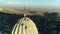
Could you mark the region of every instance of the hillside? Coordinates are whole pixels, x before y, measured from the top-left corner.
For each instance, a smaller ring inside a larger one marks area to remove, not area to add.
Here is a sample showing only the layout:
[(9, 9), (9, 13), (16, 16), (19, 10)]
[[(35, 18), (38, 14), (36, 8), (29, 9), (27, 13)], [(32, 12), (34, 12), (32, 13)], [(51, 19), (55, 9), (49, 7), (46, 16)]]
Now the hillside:
[(25, 9), (21, 9), (10, 7), (0, 7), (0, 12), (2, 12), (12, 14), (22, 14), (23, 15), (26, 11), (27, 13), (27, 15), (43, 15), (43, 13), (48, 12), (58, 12), (59, 14), (60, 10), (60, 9), (50, 8), (41, 8), (37, 9), (27, 8), (24, 10)]

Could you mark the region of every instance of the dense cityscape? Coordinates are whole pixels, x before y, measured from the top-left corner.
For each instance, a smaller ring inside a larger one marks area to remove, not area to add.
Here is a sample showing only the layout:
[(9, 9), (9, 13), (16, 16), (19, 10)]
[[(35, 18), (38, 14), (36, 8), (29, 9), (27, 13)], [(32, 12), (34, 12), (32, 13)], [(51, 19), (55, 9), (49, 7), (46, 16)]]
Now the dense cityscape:
[[(46, 12), (42, 14), (45, 14), (42, 16), (41, 14), (40, 16), (36, 15), (26, 16), (32, 19), (35, 23), (38, 29), (39, 33), (40, 34), (60, 34), (60, 18), (56, 12), (50, 13)], [(18, 21), (20, 19), (24, 16), (23, 15), (17, 14), (12, 14), (0, 12), (0, 34), (11, 34), (12, 30), (14, 26)]]

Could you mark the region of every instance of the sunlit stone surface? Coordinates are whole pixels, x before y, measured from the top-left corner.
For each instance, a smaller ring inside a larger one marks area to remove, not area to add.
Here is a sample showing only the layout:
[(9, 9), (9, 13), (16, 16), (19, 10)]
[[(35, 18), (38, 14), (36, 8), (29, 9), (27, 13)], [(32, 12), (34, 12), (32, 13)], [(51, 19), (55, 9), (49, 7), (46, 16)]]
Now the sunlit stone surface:
[(17, 22), (12, 31), (12, 34), (38, 34), (38, 31), (35, 24), (34, 23), (30, 18), (26, 17), (22, 18), (21, 21), (20, 19), (18, 24)]

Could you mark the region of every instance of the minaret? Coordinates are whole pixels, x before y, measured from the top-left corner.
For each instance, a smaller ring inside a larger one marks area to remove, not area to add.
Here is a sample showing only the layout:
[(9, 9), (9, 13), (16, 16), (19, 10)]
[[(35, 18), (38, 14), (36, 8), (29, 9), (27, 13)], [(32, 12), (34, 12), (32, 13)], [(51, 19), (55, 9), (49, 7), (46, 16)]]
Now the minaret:
[[(18, 23), (16, 23), (13, 29), (11, 34), (38, 34), (38, 32), (37, 28), (35, 24), (30, 18), (26, 17), (27, 11), (24, 13), (24, 17), (19, 20)], [(25, 12), (25, 8), (24, 6), (24, 10)]]

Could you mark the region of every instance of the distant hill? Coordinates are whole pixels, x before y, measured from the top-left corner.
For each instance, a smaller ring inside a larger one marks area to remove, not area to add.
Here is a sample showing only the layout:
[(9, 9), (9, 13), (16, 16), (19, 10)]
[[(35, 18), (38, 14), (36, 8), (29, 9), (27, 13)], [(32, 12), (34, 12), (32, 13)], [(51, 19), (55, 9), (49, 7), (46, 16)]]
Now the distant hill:
[(60, 10), (60, 9), (56, 9), (50, 8), (42, 8), (36, 9), (26, 8), (26, 10), (17, 8), (11, 7), (0, 7), (0, 12), (8, 13), (13, 14), (25, 14), (23, 13), (27, 12), (27, 15), (44, 15), (41, 13), (48, 12), (59, 12)]

